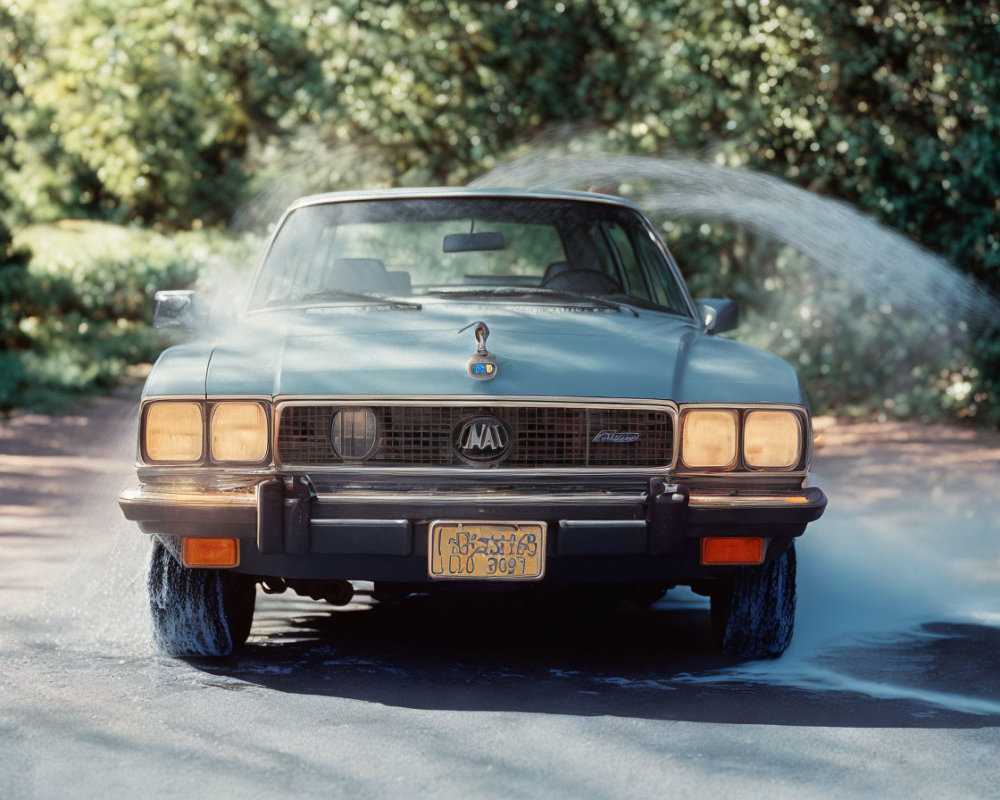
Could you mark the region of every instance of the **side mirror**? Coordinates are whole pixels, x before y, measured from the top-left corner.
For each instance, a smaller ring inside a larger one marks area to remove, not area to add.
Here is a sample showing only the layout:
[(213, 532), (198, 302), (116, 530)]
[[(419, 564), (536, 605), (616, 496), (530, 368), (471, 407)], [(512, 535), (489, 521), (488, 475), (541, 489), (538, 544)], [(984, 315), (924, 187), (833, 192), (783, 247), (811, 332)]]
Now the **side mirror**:
[(174, 328), (190, 328), (195, 324), (197, 316), (194, 305), (194, 292), (190, 290), (169, 290), (167, 291), (156, 291), (154, 298), (154, 307), (152, 324), (155, 329)]
[(702, 317), (705, 333), (716, 334), (736, 329), (739, 323), (739, 309), (736, 301), (725, 299), (711, 298), (700, 300), (698, 304)]

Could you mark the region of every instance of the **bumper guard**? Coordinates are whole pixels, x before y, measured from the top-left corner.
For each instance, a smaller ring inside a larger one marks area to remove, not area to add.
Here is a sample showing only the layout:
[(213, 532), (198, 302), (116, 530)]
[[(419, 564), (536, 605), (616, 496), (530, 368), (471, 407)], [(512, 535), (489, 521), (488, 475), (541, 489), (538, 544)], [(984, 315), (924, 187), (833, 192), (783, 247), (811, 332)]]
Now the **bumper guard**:
[(254, 541), (259, 555), (305, 556), (309, 555), (410, 556), (420, 552), (420, 533), (426, 533), (427, 520), (441, 518), (477, 520), (550, 519), (554, 533), (553, 556), (667, 556), (682, 553), (688, 542), (707, 536), (759, 536), (767, 538), (800, 537), (808, 523), (820, 518), (828, 501), (819, 487), (780, 492), (697, 492), (659, 478), (651, 478), (646, 492), (456, 492), (351, 490), (333, 493), (316, 493), (302, 480), (273, 478), (238, 489), (219, 491), (185, 491), (144, 486), (123, 492), (118, 501), (126, 518), (138, 523), (142, 532), (171, 536), (235, 537)]

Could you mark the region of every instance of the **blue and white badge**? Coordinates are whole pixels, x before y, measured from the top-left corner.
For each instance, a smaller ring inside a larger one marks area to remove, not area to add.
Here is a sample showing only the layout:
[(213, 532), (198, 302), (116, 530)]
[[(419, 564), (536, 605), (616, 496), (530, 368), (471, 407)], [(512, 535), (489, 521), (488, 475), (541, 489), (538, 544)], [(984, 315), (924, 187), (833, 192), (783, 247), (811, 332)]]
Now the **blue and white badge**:
[(480, 321), (475, 323), (475, 335), (477, 343), (477, 351), (470, 359), (468, 363), (469, 374), (475, 379), (484, 380), (495, 378), (498, 372), (497, 358), (487, 350), (486, 343), (489, 333), (489, 329), (485, 322)]

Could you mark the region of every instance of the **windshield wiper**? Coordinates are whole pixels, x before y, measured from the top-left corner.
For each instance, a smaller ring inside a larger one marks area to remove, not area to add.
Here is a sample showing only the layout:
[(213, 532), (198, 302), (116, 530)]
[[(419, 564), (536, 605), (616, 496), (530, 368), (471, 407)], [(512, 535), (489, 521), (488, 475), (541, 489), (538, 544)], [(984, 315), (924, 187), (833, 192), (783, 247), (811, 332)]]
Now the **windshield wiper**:
[(306, 303), (314, 301), (327, 301), (348, 300), (361, 301), (367, 304), (375, 304), (388, 306), (394, 308), (420, 310), (423, 306), (418, 303), (380, 295), (361, 292), (354, 292), (336, 289), (330, 289), (310, 293), (290, 301), (296, 303)]
[(517, 296), (540, 295), (556, 298), (562, 298), (594, 304), (599, 307), (620, 311), (627, 311), (638, 317), (638, 312), (630, 306), (597, 297), (559, 290), (550, 289), (542, 287), (508, 287), (473, 287), (437, 288), (428, 290), (427, 294), (453, 295), (470, 296), (483, 295), (509, 297)]
[(607, 296), (626, 305), (645, 310), (658, 312), (680, 317), (689, 317), (685, 313), (663, 306), (649, 300), (622, 293), (618, 293)]

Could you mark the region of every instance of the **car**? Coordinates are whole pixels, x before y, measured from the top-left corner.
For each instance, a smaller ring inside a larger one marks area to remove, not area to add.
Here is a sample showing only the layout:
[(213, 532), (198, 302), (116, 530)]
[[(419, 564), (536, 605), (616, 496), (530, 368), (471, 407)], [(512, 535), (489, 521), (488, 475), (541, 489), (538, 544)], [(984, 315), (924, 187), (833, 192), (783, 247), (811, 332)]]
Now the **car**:
[(741, 659), (777, 657), (790, 645), (795, 609), (795, 541), (824, 511), (828, 499), (808, 475), (813, 441), (807, 396), (793, 368), (777, 357), (718, 335), (737, 327), (738, 308), (731, 300), (692, 300), (672, 255), (638, 207), (620, 197), (587, 192), (468, 189), (394, 190), (313, 195), (293, 203), (272, 232), (255, 275), (228, 324), (204, 325), (205, 309), (192, 291), (157, 292), (154, 325), (186, 327), (189, 338), (163, 352), (148, 376), (139, 407), (137, 483), (118, 498), (125, 516), (153, 538), (148, 584), (154, 643), (170, 655), (224, 656), (247, 641), (258, 587), (347, 604), (361, 581), (381, 602), (421, 593), (557, 594), (564, 590), (650, 603), (678, 585), (710, 598), (712, 628), (723, 651)]

